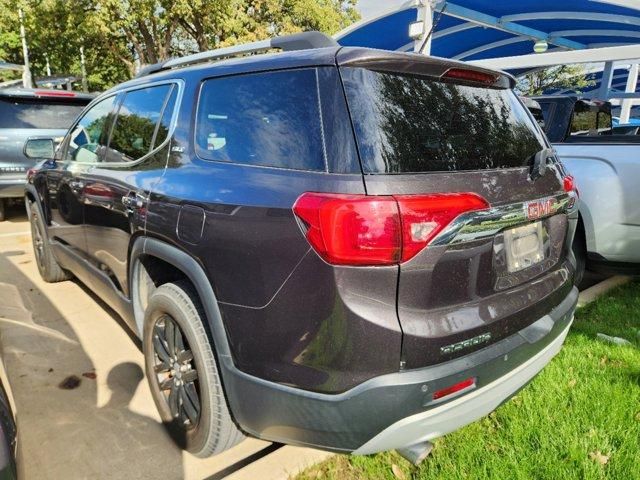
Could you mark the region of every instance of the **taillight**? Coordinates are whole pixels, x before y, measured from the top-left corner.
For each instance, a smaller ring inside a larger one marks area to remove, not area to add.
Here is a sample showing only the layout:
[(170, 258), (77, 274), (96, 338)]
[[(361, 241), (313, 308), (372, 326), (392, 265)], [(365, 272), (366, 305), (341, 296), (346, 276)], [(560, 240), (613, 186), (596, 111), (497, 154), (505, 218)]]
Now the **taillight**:
[(295, 214), (302, 221), (307, 239), (321, 257), (331, 264), (360, 266), (365, 265), (392, 265), (409, 260), (425, 247), (433, 238), (462, 213), (488, 208), (489, 204), (481, 197), (472, 193), (417, 195), (384, 196), (351, 195), (316, 193), (304, 193), (296, 202), (293, 208)]
[(439, 233), (457, 217), (463, 213), (489, 208), (488, 203), (481, 196), (471, 193), (457, 193), (455, 194), (444, 194), (395, 196), (399, 206), (402, 223), (403, 238), (402, 253), (402, 261), (406, 261), (412, 258), (427, 245)]
[(492, 85), (498, 80), (499, 76), (494, 74), (469, 69), (459, 68), (451, 68), (441, 75), (441, 78), (445, 78), (480, 83), (486, 85)]
[(44, 97), (75, 97), (78, 95), (72, 91), (56, 90), (37, 90), (34, 92), (37, 96)]
[(346, 265), (385, 265), (398, 263), (401, 253), (401, 237), (399, 215), (396, 202), (392, 196), (377, 196), (305, 193), (296, 202), (293, 208), (294, 212), (305, 224), (307, 238), (314, 248), (328, 263)]
[(564, 191), (568, 193), (570, 192), (574, 192), (579, 195), (579, 194), (574, 177), (570, 175), (568, 175), (563, 178), (563, 187)]

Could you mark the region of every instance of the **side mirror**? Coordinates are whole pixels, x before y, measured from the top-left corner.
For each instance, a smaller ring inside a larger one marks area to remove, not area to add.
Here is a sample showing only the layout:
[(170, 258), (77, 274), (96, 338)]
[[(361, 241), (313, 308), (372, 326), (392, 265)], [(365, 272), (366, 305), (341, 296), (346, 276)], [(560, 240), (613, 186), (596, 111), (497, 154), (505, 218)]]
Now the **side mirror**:
[(24, 155), (29, 158), (34, 159), (51, 159), (55, 156), (54, 141), (50, 138), (33, 138), (26, 141), (24, 149)]

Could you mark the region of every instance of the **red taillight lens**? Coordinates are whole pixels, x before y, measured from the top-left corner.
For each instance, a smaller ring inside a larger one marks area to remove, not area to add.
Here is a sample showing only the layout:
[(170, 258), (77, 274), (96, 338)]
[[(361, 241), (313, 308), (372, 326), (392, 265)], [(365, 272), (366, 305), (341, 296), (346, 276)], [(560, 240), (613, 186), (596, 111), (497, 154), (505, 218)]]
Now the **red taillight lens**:
[(399, 206), (402, 222), (403, 238), (402, 261), (407, 261), (424, 248), (429, 242), (458, 216), (464, 213), (488, 208), (489, 204), (481, 197), (472, 193), (459, 193), (457, 194), (440, 194), (413, 196), (395, 196)]
[(293, 208), (295, 214), (303, 221), (306, 237), (314, 248), (328, 263), (343, 265), (391, 265), (409, 260), (421, 250), (456, 217), (465, 212), (487, 208), (489, 203), (477, 195), (469, 193), (424, 195), (382, 196), (305, 193), (296, 202)]
[(474, 386), (476, 381), (475, 377), (471, 377), (461, 382), (455, 384), (449, 387), (434, 392), (433, 396), (433, 400), (437, 400), (451, 395), (467, 389)]
[(563, 187), (564, 191), (568, 193), (570, 192), (574, 192), (578, 195), (578, 190), (575, 181), (574, 177), (570, 175), (568, 175), (563, 178)]
[(445, 78), (461, 80), (480, 83), (486, 85), (492, 85), (498, 80), (499, 76), (488, 73), (467, 69), (459, 68), (449, 68), (440, 78)]
[(377, 196), (305, 193), (296, 202), (293, 209), (296, 215), (305, 222), (307, 230), (306, 236), (318, 253), (329, 263), (345, 265), (383, 265), (397, 263), (400, 258), (401, 241), (399, 216), (396, 201), (390, 196)]
[(37, 96), (44, 97), (75, 97), (78, 95), (72, 91), (56, 90), (36, 90), (35, 93)]

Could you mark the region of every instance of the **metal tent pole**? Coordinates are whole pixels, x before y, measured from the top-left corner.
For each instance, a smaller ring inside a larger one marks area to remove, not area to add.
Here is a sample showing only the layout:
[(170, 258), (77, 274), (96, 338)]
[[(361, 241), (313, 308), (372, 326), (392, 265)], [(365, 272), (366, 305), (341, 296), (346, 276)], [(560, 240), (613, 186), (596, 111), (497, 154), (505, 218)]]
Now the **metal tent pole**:
[(598, 91), (598, 98), (602, 100), (608, 100), (611, 88), (612, 81), (614, 69), (613, 65), (613, 61), (607, 61), (605, 64), (602, 76), (601, 83), (600, 87)]
[[(638, 65), (639, 64), (635, 63), (631, 65), (628, 76), (625, 92), (631, 93), (636, 91), (637, 86), (638, 74)], [(619, 123), (621, 124), (625, 124), (629, 122), (631, 108), (633, 103), (633, 99), (623, 99), (621, 105), (621, 109)]]
[(431, 35), (427, 40), (427, 37), (431, 32), (433, 24), (433, 15), (434, 9), (430, 0), (420, 0), (417, 12), (417, 21), (422, 23), (422, 34), (418, 39), (414, 41), (414, 51), (426, 55), (430, 55), (431, 49)]

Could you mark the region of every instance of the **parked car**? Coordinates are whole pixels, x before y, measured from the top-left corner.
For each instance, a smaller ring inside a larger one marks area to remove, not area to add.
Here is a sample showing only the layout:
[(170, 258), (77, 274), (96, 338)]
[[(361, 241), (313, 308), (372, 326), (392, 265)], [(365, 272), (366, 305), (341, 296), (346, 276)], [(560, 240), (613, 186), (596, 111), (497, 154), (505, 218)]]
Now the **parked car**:
[(580, 195), (579, 221), (573, 247), (574, 253), (578, 261), (576, 280), (580, 282), (585, 269), (607, 274), (618, 273), (638, 275), (640, 271), (640, 210), (636, 207), (640, 201), (640, 191), (637, 186), (640, 179), (640, 137), (628, 131), (619, 131), (612, 126), (611, 103), (572, 96), (542, 96), (533, 98), (543, 109), (545, 121), (545, 131), (563, 164), (575, 179)]
[[(7, 200), (23, 198), (27, 170), (35, 165), (35, 161), (31, 157), (38, 156), (43, 144), (46, 147), (50, 140), (63, 137), (69, 127), (82, 110), (94, 96), (68, 91), (40, 89), (7, 88), (0, 90), (0, 221), (4, 220)], [(25, 150), (26, 139), (41, 139), (41, 142), (31, 142), (30, 151)]]
[(4, 352), (2, 346), (2, 342), (0, 342), (0, 477), (4, 480), (14, 480), (19, 478), (23, 478), (23, 463), (19, 461), (18, 450), (18, 434), (16, 414), (16, 406), (11, 387), (9, 381), (4, 362)]
[[(221, 452), (248, 435), (266, 440), (360, 454), (396, 449), (416, 463), (425, 456), (431, 440), (486, 415), (530, 381), (560, 349), (572, 320), (578, 294), (572, 283), (575, 267), (570, 249), (576, 218), (575, 194), (539, 128), (513, 92), (513, 77), (462, 63), (417, 55), (358, 48), (342, 48), (323, 34), (312, 32), (169, 61), (146, 69), (144, 74), (99, 96), (71, 128), (54, 158), (44, 163), (30, 177), (26, 193), (38, 266), (45, 281), (60, 281), (75, 275), (115, 309), (142, 340), (149, 384), (159, 412), (182, 446), (199, 457)], [(261, 55), (246, 54), (277, 47), (285, 52)], [(236, 54), (245, 56), (212, 62)]]

